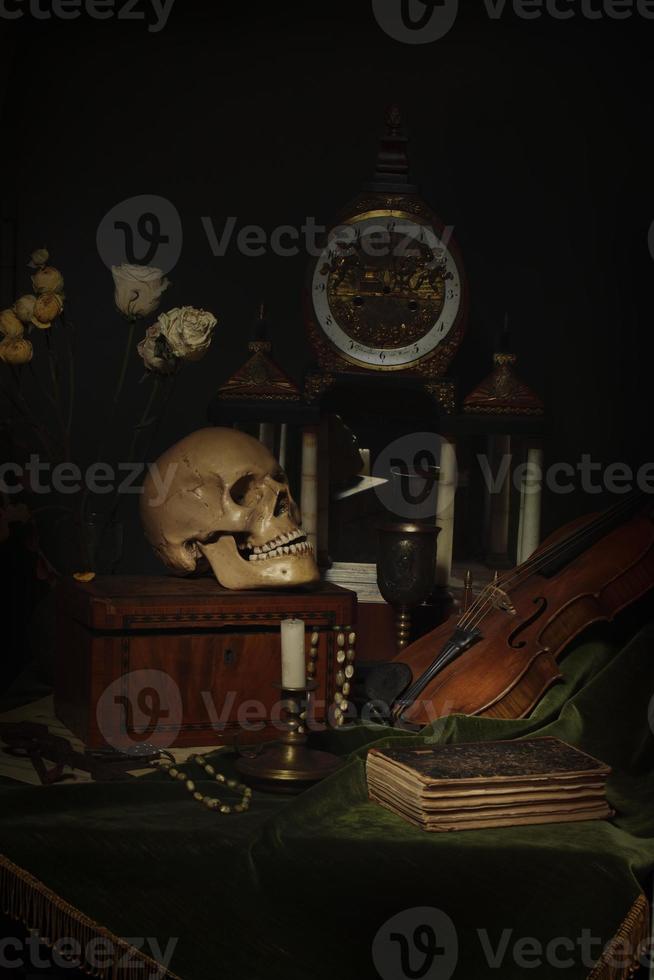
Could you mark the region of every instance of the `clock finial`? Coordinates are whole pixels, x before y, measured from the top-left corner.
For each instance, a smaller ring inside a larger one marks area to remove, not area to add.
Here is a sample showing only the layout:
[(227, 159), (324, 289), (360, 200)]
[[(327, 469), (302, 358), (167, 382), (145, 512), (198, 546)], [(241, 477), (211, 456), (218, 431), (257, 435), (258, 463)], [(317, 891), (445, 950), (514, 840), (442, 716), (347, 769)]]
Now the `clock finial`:
[(416, 193), (418, 188), (410, 182), (410, 172), (407, 148), (408, 144), (408, 138), (402, 124), (402, 119), (399, 106), (395, 102), (387, 107), (385, 114), (386, 131), (381, 140), (373, 180), (366, 189), (376, 191), (398, 193)]
[(262, 300), (259, 304), (253, 330), (254, 338), (254, 343), (259, 345), (263, 344), (268, 345), (267, 349), (270, 349), (270, 343), (268, 335), (269, 321), (266, 314), (265, 304)]

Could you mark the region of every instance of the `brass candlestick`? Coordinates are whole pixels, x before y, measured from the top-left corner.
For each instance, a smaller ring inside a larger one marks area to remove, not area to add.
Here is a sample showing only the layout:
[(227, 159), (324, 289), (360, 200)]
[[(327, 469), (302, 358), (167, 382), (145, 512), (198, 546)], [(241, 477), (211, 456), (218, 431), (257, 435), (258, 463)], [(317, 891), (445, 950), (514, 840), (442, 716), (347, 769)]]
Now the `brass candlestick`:
[(284, 716), (279, 719), (286, 730), (279, 742), (265, 746), (259, 754), (251, 756), (242, 756), (236, 764), (237, 770), (257, 788), (274, 792), (297, 793), (336, 771), (344, 762), (333, 754), (308, 748), (303, 718), (308, 693), (317, 689), (319, 683), (309, 679), (303, 688), (285, 688), (275, 683), (281, 691), (281, 705)]

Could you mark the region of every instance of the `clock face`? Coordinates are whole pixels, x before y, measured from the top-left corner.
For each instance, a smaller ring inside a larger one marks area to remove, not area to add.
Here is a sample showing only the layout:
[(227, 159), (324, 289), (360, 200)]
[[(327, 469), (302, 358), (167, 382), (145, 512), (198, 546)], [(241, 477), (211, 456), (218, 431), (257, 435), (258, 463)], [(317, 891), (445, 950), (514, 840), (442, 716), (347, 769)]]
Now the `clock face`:
[(453, 253), (431, 223), (417, 220), (415, 216), (391, 209), (364, 213), (333, 230), (326, 246), (315, 265), (311, 281), (312, 304), (317, 322), (328, 339), (347, 361), (368, 369), (395, 370), (405, 369), (429, 356), (452, 332), (462, 313), (462, 274)]

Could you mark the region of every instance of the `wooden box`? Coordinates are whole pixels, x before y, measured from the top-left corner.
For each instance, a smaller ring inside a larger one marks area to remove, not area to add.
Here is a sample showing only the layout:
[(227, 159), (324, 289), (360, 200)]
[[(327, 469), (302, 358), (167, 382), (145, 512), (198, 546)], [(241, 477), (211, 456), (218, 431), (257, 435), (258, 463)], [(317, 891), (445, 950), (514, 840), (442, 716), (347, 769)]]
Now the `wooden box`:
[(59, 587), (57, 609), (57, 649), (55, 703), (56, 716), (91, 748), (133, 748), (146, 741), (159, 747), (249, 743), (279, 737), (273, 722), (278, 716), (280, 693), (275, 686), (281, 675), (280, 620), (292, 616), (305, 620), (308, 655), (312, 631), (318, 633), (317, 656), (312, 652), (317, 683), (314, 706), (316, 719), (334, 717), (334, 699), (342, 700), (343, 672), (337, 664), (339, 633), (356, 623), (356, 593), (330, 584), (320, 584), (310, 591), (234, 592), (222, 589), (215, 580), (101, 576), (86, 585), (69, 579)]

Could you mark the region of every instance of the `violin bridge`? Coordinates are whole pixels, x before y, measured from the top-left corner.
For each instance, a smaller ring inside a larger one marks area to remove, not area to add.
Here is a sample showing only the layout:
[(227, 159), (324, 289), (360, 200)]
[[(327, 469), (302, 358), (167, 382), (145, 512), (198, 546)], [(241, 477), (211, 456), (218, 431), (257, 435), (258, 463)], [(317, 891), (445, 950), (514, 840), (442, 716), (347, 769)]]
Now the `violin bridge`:
[(508, 594), (496, 585), (494, 584), (489, 587), (491, 603), (493, 607), (512, 616), (517, 615), (517, 611), (514, 606)]

